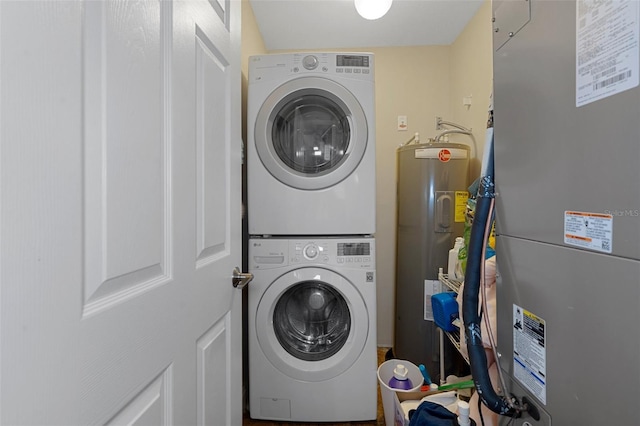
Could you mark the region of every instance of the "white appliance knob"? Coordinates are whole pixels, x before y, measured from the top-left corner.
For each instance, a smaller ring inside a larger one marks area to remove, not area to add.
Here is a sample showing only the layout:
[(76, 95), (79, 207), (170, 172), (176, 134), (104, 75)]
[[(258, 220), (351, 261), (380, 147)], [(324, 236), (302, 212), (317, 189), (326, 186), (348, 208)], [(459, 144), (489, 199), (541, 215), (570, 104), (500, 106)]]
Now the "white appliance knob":
[(305, 256), (309, 259), (313, 259), (318, 256), (318, 250), (317, 246), (313, 244), (310, 244), (305, 247), (304, 252)]
[(310, 55), (304, 57), (302, 62), (305, 69), (312, 70), (316, 68), (318, 66), (319, 62), (317, 58), (317, 57)]

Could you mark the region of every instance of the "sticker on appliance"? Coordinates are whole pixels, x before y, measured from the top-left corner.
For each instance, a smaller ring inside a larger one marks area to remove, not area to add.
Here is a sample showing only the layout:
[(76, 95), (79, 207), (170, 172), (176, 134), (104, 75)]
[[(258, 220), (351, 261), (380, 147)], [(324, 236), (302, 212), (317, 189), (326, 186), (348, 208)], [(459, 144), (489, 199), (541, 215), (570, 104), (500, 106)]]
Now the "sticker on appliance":
[(546, 405), (546, 328), (545, 321), (539, 317), (521, 307), (513, 304), (513, 354), (514, 376), (520, 383), (543, 403)]
[(577, 0), (576, 5), (576, 108), (635, 87), (639, 85), (640, 28), (638, 24), (640, 17), (640, 1), (621, 1)]
[(434, 321), (433, 311), (432, 307), (431, 298), (432, 295), (442, 292), (442, 287), (440, 281), (436, 280), (425, 280), (424, 283), (424, 320)]
[(465, 222), (467, 202), (470, 194), (466, 191), (455, 191), (455, 211), (454, 220), (456, 223)]
[(607, 253), (612, 253), (612, 236), (613, 216), (609, 214), (591, 213), (583, 212), (565, 211), (564, 216), (564, 243), (579, 247)]
[(453, 159), (468, 159), (469, 151), (464, 149), (458, 148), (422, 148), (420, 149), (416, 149), (414, 153), (414, 158), (431, 159), (437, 159), (443, 162), (447, 162)]

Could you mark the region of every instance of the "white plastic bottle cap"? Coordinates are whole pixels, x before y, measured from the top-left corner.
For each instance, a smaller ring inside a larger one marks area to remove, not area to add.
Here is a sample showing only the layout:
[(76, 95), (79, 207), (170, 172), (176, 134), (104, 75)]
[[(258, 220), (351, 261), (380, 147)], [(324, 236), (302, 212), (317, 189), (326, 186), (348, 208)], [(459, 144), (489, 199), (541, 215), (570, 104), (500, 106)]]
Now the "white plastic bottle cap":
[(460, 400), (459, 399), (457, 403), (458, 411), (458, 422), (459, 426), (468, 426), (471, 424), (469, 415), (470, 411), (470, 406), (468, 402)]
[(458, 408), (458, 414), (461, 416), (469, 416), (470, 410), (470, 406), (468, 402), (462, 400), (458, 400), (457, 404)]
[(397, 364), (395, 368), (393, 373), (395, 378), (399, 380), (406, 380), (408, 376), (408, 369), (402, 364)]

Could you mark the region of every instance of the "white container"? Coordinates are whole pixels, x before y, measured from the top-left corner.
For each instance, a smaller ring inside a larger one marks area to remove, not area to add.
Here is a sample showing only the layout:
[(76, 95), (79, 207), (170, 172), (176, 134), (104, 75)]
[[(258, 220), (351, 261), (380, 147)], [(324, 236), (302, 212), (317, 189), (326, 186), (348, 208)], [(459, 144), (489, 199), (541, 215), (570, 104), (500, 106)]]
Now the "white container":
[(448, 262), (447, 273), (450, 279), (459, 279), (456, 274), (456, 267), (458, 263), (458, 255), (459, 251), (464, 245), (464, 241), (463, 237), (457, 237), (454, 244), (453, 248), (449, 250), (448, 258)]
[[(379, 366), (377, 374), (382, 398), (386, 426), (391, 426), (395, 425), (394, 419), (396, 411), (396, 402), (398, 400), (395, 394), (397, 392), (416, 392), (420, 391), (424, 379), (420, 370), (416, 365), (407, 360), (390, 359), (386, 361)], [(405, 390), (391, 388), (388, 384), (391, 379), (394, 375), (394, 370), (398, 364), (402, 364), (407, 368), (408, 372), (407, 376), (415, 386), (411, 389)], [(398, 408), (401, 406), (398, 401)], [(403, 416), (401, 416), (401, 425)], [(402, 413), (401, 408), (399, 413)]]

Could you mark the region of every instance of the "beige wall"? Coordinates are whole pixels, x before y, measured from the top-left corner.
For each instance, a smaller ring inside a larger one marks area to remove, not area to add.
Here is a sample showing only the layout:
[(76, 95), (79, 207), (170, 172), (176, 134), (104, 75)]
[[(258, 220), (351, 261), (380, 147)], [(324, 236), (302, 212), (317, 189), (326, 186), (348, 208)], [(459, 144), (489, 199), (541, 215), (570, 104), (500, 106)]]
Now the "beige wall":
[[(376, 90), (376, 143), (377, 165), (376, 169), (377, 201), (377, 224), (376, 231), (377, 265), (377, 318), (378, 346), (393, 347), (393, 336), (395, 303), (396, 225), (396, 148), (412, 137), (418, 131), (423, 139), (434, 134), (434, 116), (439, 115), (446, 116), (450, 115), (449, 91), (450, 80), (448, 69), (450, 50), (449, 46), (425, 46), (421, 47), (387, 48), (367, 49), (375, 54)], [(404, 131), (397, 131), (397, 115), (407, 115), (408, 130)]]
[(247, 127), (246, 123), (247, 105), (248, 60), (249, 56), (267, 53), (263, 40), (258, 28), (253, 11), (248, 0), (242, 0), (242, 7), (241, 38), (242, 42), (241, 45), (242, 97), (242, 133), (243, 141), (246, 141), (246, 131)]
[[(349, 49), (335, 49), (327, 46), (326, 51), (365, 51), (375, 54), (376, 91), (377, 221), (376, 237), (377, 257), (377, 318), (378, 346), (393, 346), (395, 283), (396, 199), (396, 148), (419, 131), (422, 139), (435, 136), (435, 116), (473, 128), (481, 157), (491, 79), (491, 41), (490, 0), (488, 0), (455, 43), (449, 46), (428, 46), (381, 48), (371, 47), (356, 47)], [(246, 87), (247, 57), (252, 54), (266, 53), (253, 14), (247, 1), (243, 0), (243, 92)], [(397, 131), (397, 115), (406, 115), (408, 120), (408, 130)], [(473, 105), (468, 110), (462, 106), (462, 96), (473, 95)], [(462, 143), (472, 143), (467, 136), (451, 140)]]
[[(473, 18), (451, 47), (451, 66), (450, 73), (452, 82), (451, 87), (452, 121), (472, 129), (479, 151), (476, 156), (479, 160), (472, 162), (471, 172), (472, 176), (479, 176), (482, 156), (485, 143), (485, 134), (488, 115), (487, 111), (492, 90), (492, 77), (493, 73), (492, 60), (492, 21), (491, 0), (486, 0)], [(454, 137), (452, 141), (464, 143), (470, 143), (470, 139), (462, 134)], [(463, 97), (472, 95), (472, 105), (468, 108), (463, 105)]]

